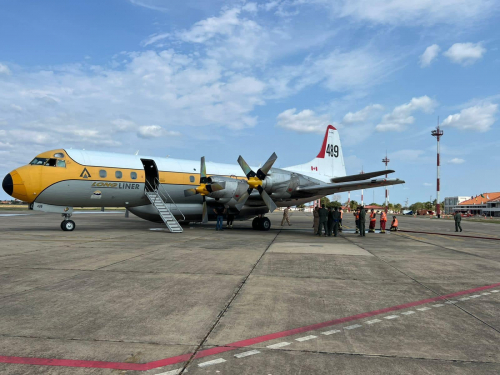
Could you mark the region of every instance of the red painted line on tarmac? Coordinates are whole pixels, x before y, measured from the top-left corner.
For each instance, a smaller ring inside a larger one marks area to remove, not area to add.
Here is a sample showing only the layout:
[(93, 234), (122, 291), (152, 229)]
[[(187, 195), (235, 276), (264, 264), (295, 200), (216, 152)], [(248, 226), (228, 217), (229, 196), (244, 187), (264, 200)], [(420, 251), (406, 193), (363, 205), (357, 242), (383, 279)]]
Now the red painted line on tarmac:
[[(269, 334), (227, 344), (223, 346), (203, 350), (197, 353), (194, 358), (202, 358), (234, 350), (256, 344), (280, 338), (336, 325), (394, 311), (404, 309), (480, 291), (500, 287), (500, 283), (494, 284), (461, 291), (445, 295), (412, 302), (337, 319), (294, 329)], [(190, 353), (142, 364), (119, 362), (91, 361), (84, 360), (54, 359), (26, 357), (0, 356), (0, 363), (22, 364), (50, 366), (76, 367), (95, 368), (105, 368), (121, 370), (127, 370), (144, 371), (175, 364), (187, 362), (194, 353)]]
[(423, 234), (439, 235), (443, 236), (458, 237), (473, 238), (478, 239), (495, 240), (500, 241), (500, 238), (483, 237), (477, 236), (458, 235), (452, 234), (429, 232), (416, 231), (404, 230), (398, 230), (398, 232), (418, 233)]

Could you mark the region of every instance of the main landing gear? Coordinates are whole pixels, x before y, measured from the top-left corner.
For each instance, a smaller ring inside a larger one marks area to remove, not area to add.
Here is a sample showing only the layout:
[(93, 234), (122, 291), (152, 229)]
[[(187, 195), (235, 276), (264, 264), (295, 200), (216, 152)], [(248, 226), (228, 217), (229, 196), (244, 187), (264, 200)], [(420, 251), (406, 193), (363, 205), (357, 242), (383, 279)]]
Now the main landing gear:
[(72, 231), (75, 229), (76, 225), (74, 221), (70, 220), (70, 219), (72, 215), (66, 213), (61, 215), (65, 218), (64, 219), (61, 223), (61, 229), (64, 231)]
[(271, 227), (271, 223), (269, 219), (266, 217), (257, 217), (253, 219), (252, 223), (252, 227), (254, 230), (269, 231)]

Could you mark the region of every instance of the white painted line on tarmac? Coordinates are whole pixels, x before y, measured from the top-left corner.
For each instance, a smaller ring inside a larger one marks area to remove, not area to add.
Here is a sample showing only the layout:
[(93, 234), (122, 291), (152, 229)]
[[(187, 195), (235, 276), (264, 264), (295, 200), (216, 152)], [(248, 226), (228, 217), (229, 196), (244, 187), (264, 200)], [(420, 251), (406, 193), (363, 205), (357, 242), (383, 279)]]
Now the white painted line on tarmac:
[(329, 335), (340, 332), (342, 331), (338, 330), (329, 330), (331, 331), (326, 331), (321, 333), (321, 334), (325, 335)]
[(266, 347), (270, 349), (275, 349), (290, 345), (292, 343), (286, 342), (279, 342), (281, 343), (273, 344)]
[(317, 338), (317, 336), (311, 335), (303, 337), (302, 337), (295, 339), (295, 340), (300, 342), (309, 340)]
[(226, 360), (222, 358), (218, 358), (218, 359), (213, 360), (201, 363), (198, 364), (199, 367), (204, 367), (212, 365), (226, 362)]
[(478, 294), (476, 295), (471, 295), (470, 298), (477, 298), (481, 296)]
[(491, 293), (497, 293), (500, 291), (498, 290), (492, 290)]
[(407, 312), (402, 312), (403, 315), (408, 315), (415, 314), (415, 311), (405, 311)]
[(242, 352), (244, 353), (235, 354), (234, 357), (239, 358), (241, 358), (253, 355), (258, 354), (261, 352), (257, 350), (250, 350), (252, 351)]
[(384, 319), (388, 319), (389, 320), (399, 318), (399, 315), (392, 315), (384, 317)]
[(442, 307), (446, 305), (444, 304), (437, 304), (433, 305), (433, 307)]
[(158, 375), (176, 375), (181, 374), (179, 373), (183, 370), (181, 369), (175, 369), (177, 370), (173, 370), (157, 374)]
[(362, 325), (358, 324), (356, 324), (354, 325), (349, 326), (343, 328), (345, 329), (348, 330), (350, 330), (362, 327)]
[(375, 319), (373, 320), (368, 321), (364, 322), (367, 324), (371, 324), (369, 325), (374, 324), (382, 321), (379, 319)]
[(465, 297), (458, 300), (462, 301), (465, 301), (471, 299), (469, 297)]
[(457, 301), (451, 300), (453, 301), (448, 301), (444, 303), (446, 304), (454, 304), (458, 302), (459, 301)]
[(492, 293), (486, 292), (484, 293), (480, 294), (482, 295), (489, 295)]
[(422, 311), (426, 311), (432, 309), (429, 307), (424, 307), (422, 308), (418, 308), (415, 310)]

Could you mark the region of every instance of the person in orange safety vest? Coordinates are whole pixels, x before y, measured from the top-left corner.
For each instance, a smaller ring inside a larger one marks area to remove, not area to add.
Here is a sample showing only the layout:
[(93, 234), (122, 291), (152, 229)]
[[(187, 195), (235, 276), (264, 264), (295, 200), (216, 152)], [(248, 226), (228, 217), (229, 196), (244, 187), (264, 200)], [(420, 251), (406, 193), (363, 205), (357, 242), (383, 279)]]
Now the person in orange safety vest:
[(375, 214), (374, 209), (371, 209), (370, 217), (369, 232), (369, 233), (373, 233), (375, 232), (376, 218), (376, 212)]
[(385, 233), (386, 224), (387, 220), (387, 215), (385, 211), (382, 211), (380, 217), (380, 226), (381, 230), (380, 233)]
[(354, 233), (358, 234), (359, 232), (359, 225), (360, 221), (359, 219), (360, 215), (360, 211), (359, 206), (354, 213), (355, 218), (356, 232)]
[(397, 216), (393, 216), (393, 221), (392, 221), (390, 230), (393, 231), (397, 231), (398, 229), (398, 221), (396, 217)]

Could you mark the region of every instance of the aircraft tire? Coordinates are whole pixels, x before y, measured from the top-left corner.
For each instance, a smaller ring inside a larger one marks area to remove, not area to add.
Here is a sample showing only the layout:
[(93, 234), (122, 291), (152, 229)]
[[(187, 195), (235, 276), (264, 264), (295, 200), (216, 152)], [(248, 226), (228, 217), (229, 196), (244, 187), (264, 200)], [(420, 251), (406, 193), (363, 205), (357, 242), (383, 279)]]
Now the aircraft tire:
[(64, 220), (61, 224), (61, 229), (64, 231), (72, 231), (75, 229), (76, 225), (74, 221), (70, 220)]
[(260, 230), (265, 231), (269, 231), (271, 227), (271, 223), (269, 219), (266, 217), (265, 217), (261, 219), (260, 224)]
[(253, 230), (259, 230), (260, 228), (260, 218), (256, 217), (257, 218), (254, 218), (252, 222), (252, 226)]

